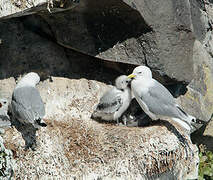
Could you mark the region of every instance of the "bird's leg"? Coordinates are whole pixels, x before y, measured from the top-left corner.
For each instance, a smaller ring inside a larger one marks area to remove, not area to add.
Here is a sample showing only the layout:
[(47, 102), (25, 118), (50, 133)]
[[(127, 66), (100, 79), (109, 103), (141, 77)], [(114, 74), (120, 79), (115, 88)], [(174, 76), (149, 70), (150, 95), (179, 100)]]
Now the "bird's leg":
[(126, 115), (123, 115), (122, 117), (122, 121), (125, 126), (127, 125), (127, 119)]
[(117, 126), (119, 126), (119, 118), (116, 118)]
[(194, 120), (193, 118), (192, 122), (199, 124), (206, 124), (208, 123), (202, 120), (196, 119)]
[(24, 125), (24, 129), (21, 131), (23, 139), (25, 140), (25, 150), (29, 149), (30, 147), (34, 152), (36, 149), (36, 145), (37, 147), (36, 140), (36, 133), (37, 129), (32, 126), (34, 125), (29, 124), (31, 125)]
[(40, 118), (36, 120), (37, 124), (43, 127), (46, 127), (48, 125), (46, 123), (42, 122), (41, 123), (41, 118)]

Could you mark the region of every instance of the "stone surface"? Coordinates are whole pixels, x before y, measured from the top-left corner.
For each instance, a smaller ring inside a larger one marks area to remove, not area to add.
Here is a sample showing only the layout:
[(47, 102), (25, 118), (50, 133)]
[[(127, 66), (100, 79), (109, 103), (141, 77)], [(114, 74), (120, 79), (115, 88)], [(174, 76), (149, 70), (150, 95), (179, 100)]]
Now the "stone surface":
[(1, 1), (0, 2), (0, 18), (2, 19), (6, 19), (15, 17), (19, 17), (33, 14), (41, 12), (50, 12), (48, 13), (58, 12), (73, 8), (78, 5), (78, 0), (77, 1), (75, 0), (66, 1), (62, 0), (3, 0)]
[(4, 142), (2, 136), (0, 136), (0, 171), (1, 169), (0, 174), (0, 179), (5, 180), (7, 180), (12, 178), (14, 174), (13, 175), (14, 171), (13, 170), (16, 165), (14, 159), (13, 160), (13, 155), (11, 151), (11, 150), (6, 149), (4, 145)]
[[(213, 112), (212, 106), (213, 78), (213, 39), (212, 34), (213, 6), (212, 1), (192, 0), (175, 1), (171, 0), (150, 1), (146, 0), (117, 1), (109, 0), (98, 2), (94, 0), (66, 1), (54, 1), (52, 9), (50, 0), (49, 2), (50, 14), (47, 9), (49, 3), (39, 4), (37, 0), (34, 8), (26, 6), (32, 1), (0, 1), (0, 80), (0, 96), (10, 99), (17, 77), (31, 71), (38, 72), (44, 82), (39, 86), (47, 106), (47, 121), (50, 126), (47, 130), (43, 129), (38, 132), (38, 154), (28, 151), (23, 151), (24, 142), (20, 133), (15, 128), (6, 130), (8, 147), (14, 150), (18, 155), (14, 155), (20, 166), (16, 170), (17, 177), (23, 177), (25, 167), (30, 166), (29, 175), (39, 174), (39, 177), (50, 177), (45, 169), (39, 166), (38, 171), (35, 164), (30, 164), (32, 158), (35, 163), (40, 161), (44, 164), (46, 156), (48, 161), (45, 167), (51, 169), (53, 160), (57, 162), (51, 173), (58, 177), (74, 171), (73, 159), (74, 155), (67, 153), (72, 148), (76, 149), (76, 153), (80, 149), (79, 157), (83, 153), (93, 152), (93, 145), (87, 149), (82, 145), (86, 137), (98, 137), (98, 148), (103, 149), (101, 138), (106, 137), (111, 148), (115, 148), (113, 138), (118, 138), (117, 144), (122, 143), (132, 146), (131, 142), (122, 139), (126, 133), (133, 133), (133, 136), (143, 136), (151, 134), (155, 137), (155, 132), (161, 132), (165, 140), (170, 138), (177, 144), (177, 148), (182, 152), (181, 146), (178, 140), (166, 129), (155, 124), (150, 124), (154, 127), (137, 128), (133, 129), (116, 127), (92, 121), (88, 118), (92, 110), (92, 104), (96, 102), (106, 86), (100, 82), (112, 84), (116, 76), (130, 73), (136, 64), (145, 64), (151, 67), (156, 78), (170, 89), (183, 107), (186, 112), (206, 122), (211, 119)], [(113, 157), (101, 155), (102, 166), (116, 170), (111, 172), (110, 177), (118, 176), (122, 178), (126, 171), (122, 175), (120, 167), (124, 164), (114, 159), (106, 166), (107, 161)], [(207, 144), (212, 149), (212, 120), (207, 126), (200, 129), (200, 133), (195, 139), (201, 143)], [(94, 168), (90, 161), (78, 158), (83, 165), (78, 172), (92, 179), (98, 178), (98, 168), (94, 171), (96, 175), (89, 172)], [(51, 84), (48, 79), (50, 75), (70, 78), (66, 79), (54, 80), (58, 88), (51, 95), (46, 93), (51, 93)], [(68, 91), (63, 84), (73, 84), (78, 88)], [(129, 158), (120, 148), (121, 154), (114, 154), (122, 159)], [(98, 97), (94, 95), (98, 90), (94, 88), (98, 84), (101, 88)], [(87, 126), (90, 133), (84, 131), (85, 137), (76, 130), (82, 131)], [(79, 100), (80, 93), (85, 93), (88, 97)], [(138, 142), (137, 151), (144, 151)], [(77, 136), (80, 140), (80, 145), (74, 141)], [(43, 148), (48, 155), (41, 156)], [(137, 170), (142, 167), (141, 163), (136, 164)], [(63, 122), (62, 128), (58, 126), (58, 122)], [(120, 131), (122, 133), (118, 136), (114, 133)], [(169, 172), (161, 175), (161, 178), (165, 175), (169, 176)], [(163, 126), (168, 123), (158, 122)], [(50, 149), (54, 156), (48, 154)], [(79, 177), (81, 175), (73, 174), (73, 176)], [(90, 89), (90, 82), (94, 87)], [(171, 144), (166, 142), (165, 147)], [(60, 164), (69, 164), (66, 167)], [(79, 91), (76, 96), (74, 91)], [(81, 122), (81, 128), (77, 122)], [(15, 138), (19, 140), (13, 143)], [(63, 147), (68, 150), (64, 152)], [(90, 80), (100, 81), (99, 83)], [(90, 101), (85, 101), (90, 97)], [(74, 130), (73, 134), (68, 134)], [(150, 152), (155, 152), (152, 148)], [(89, 161), (89, 165), (84, 166)], [(115, 164), (118, 169), (114, 169)], [(25, 14), (34, 14), (29, 16)], [(101, 134), (107, 135), (102, 137)], [(161, 168), (159, 171), (164, 172)], [(61, 167), (61, 171), (57, 170)]]
[[(0, 76), (5, 77), (11, 76), (15, 77), (20, 74), (24, 73), (28, 70), (35, 71), (44, 71), (44, 69), (48, 69), (46, 74), (49, 74), (55, 70), (55, 73), (63, 72), (64, 71), (68, 71), (69, 66), (69, 62), (66, 60), (66, 56), (62, 48), (55, 46), (55, 44), (35, 34), (28, 30), (20, 20), (16, 19), (12, 19), (11, 23), (5, 22), (1, 22), (1, 28), (0, 35), (2, 40), (2, 44), (0, 46), (1, 57), (0, 58), (1, 69)], [(51, 49), (51, 51), (48, 50)]]
[(210, 142), (209, 140), (209, 144), (212, 146), (211, 149), (213, 152), (213, 146), (211, 142), (213, 141), (213, 119), (212, 119), (207, 126), (203, 134), (205, 136), (209, 136), (211, 140)]
[(194, 109), (194, 113), (200, 117), (206, 118), (206, 121), (210, 120), (208, 124), (204, 126), (198, 131), (193, 134), (192, 137), (193, 142), (198, 144), (202, 144), (206, 146), (207, 150), (213, 151), (213, 143), (212, 145), (213, 139), (213, 109), (212, 110), (213, 102), (212, 92), (213, 80), (213, 71), (212, 62), (213, 55), (212, 57), (213, 47), (212, 45), (213, 41), (212, 37), (213, 13), (213, 6), (212, 1), (193, 1), (199, 5), (199, 10), (196, 11), (201, 15), (199, 21), (199, 18), (194, 21), (194, 25), (202, 20), (202, 25), (200, 29), (202, 33), (196, 35), (200, 42), (196, 42), (194, 47), (195, 61), (194, 68), (195, 74), (195, 78), (190, 84), (190, 89), (188, 94), (187, 92), (188, 99), (185, 104), (192, 104), (191, 109)]
[(136, 65), (143, 64), (147, 64), (153, 69), (158, 70), (162, 75), (166, 75), (177, 80), (182, 81), (190, 82), (193, 74), (192, 67), (192, 56), (193, 44), (195, 39), (193, 35), (191, 17), (189, 4), (185, 1), (177, 2), (170, 0), (163, 0), (157, 3), (154, 1), (134, 1), (134, 3), (108, 0), (99, 2), (92, 0), (88, 1), (80, 1), (79, 6), (65, 13), (60, 13), (51, 15), (45, 14), (41, 15), (52, 28), (53, 35), (57, 42), (64, 45), (84, 53), (104, 59), (117, 62), (131, 63)]
[[(91, 180), (100, 179), (134, 179), (155, 178), (175, 177), (196, 179), (198, 174), (198, 150), (196, 146), (191, 143), (190, 139), (181, 127), (176, 124), (171, 122), (159, 121), (155, 122), (149, 127), (138, 128), (134, 127), (120, 127), (112, 124), (94, 121), (90, 117), (94, 107), (98, 102), (103, 93), (111, 87), (106, 84), (93, 80), (52, 77), (52, 82), (46, 80), (39, 83), (38, 88), (45, 104), (46, 112), (45, 121), (48, 126), (37, 131), (37, 146), (36, 151), (28, 150), (24, 152), (24, 141), (19, 131), (14, 127), (7, 130), (3, 136), (6, 147), (12, 150), (14, 158), (17, 164), (14, 168), (14, 179), (23, 179), (28, 178), (33, 179), (37, 178), (42, 179), (54, 178), (85, 179)], [(0, 81), (1, 87), (1, 92), (6, 96), (10, 97), (15, 86), (15, 80), (11, 78), (6, 80)]]
[[(1, 39), (0, 50), (0, 77), (15, 77), (28, 71), (34, 71), (43, 73), (44, 78), (50, 75), (56, 75), (71, 77), (75, 77), (83, 68), (78, 65), (83, 59), (96, 60), (87, 56), (82, 57), (72, 52), (71, 48), (94, 56), (105, 56), (104, 59), (111, 60), (116, 62), (121, 61), (136, 64), (147, 64), (152, 67), (153, 72), (157, 74), (155, 78), (160, 79), (164, 83), (176, 84), (178, 82), (170, 79), (173, 78), (180, 81), (184, 80), (190, 83), (190, 78), (194, 68), (196, 75), (201, 77), (201, 71), (195, 70), (195, 66), (201, 62), (203, 58), (202, 56), (197, 56), (196, 53), (207, 51), (211, 57), (212, 47), (211, 23), (212, 13), (210, 5), (205, 7), (201, 1), (182, 1), (177, 3), (169, 0), (156, 3), (143, 1), (123, 1), (125, 2), (104, 1), (100, 3), (96, 3), (92, 0), (88, 2), (84, 1), (76, 2), (78, 5), (69, 11), (53, 14), (43, 12), (38, 15), (34, 15), (13, 19), (5, 20), (0, 23), (0, 35)], [(209, 109), (204, 106), (200, 107), (200, 102), (204, 102), (209, 101), (207, 107), (211, 105), (211, 99), (203, 95), (206, 93), (204, 88), (203, 93), (199, 92), (200, 101), (194, 102), (193, 108), (188, 95), (182, 102), (187, 112), (206, 121), (210, 120), (210, 114)], [(124, 73), (130, 72), (127, 65), (122, 71), (119, 64), (106, 64), (103, 60), (104, 65), (109, 66), (117, 71)], [(194, 39), (193, 34), (200, 41), (204, 48), (193, 50), (197, 43), (194, 44)], [(200, 78), (193, 79), (194, 87), (189, 86), (193, 91), (198, 90)], [(84, 69), (92, 63), (87, 60), (84, 65)], [(205, 55), (206, 61), (212, 58)], [(160, 6), (163, 2), (166, 6)], [(209, 65), (211, 72), (213, 68)], [(158, 12), (153, 10), (158, 8)], [(212, 77), (210, 72), (210, 82)], [(114, 76), (109, 80), (114, 80)], [(211, 86), (207, 91), (211, 91)]]
[[(50, 37), (58, 43), (62, 45), (81, 52), (107, 60), (118, 62), (123, 62), (137, 65), (142, 64), (147, 64), (153, 69), (159, 71), (162, 75), (166, 75), (171, 78), (189, 83), (193, 77), (192, 64), (192, 56), (193, 44), (195, 39), (193, 33), (192, 22), (190, 10), (190, 3), (186, 0), (179, 2), (168, 0), (162, 0), (157, 3), (153, 0), (149, 1), (145, 0), (125, 1), (118, 1), (108, 0), (100, 1), (90, 0), (91, 1), (82, 0), (71, 3), (72, 7), (69, 11), (53, 14), (42, 12), (36, 7), (30, 9), (31, 12), (36, 13), (45, 20), (51, 30)], [(54, 3), (55, 7), (58, 4)], [(27, 15), (23, 13), (22, 15)]]
[[(0, 16), (1, 18), (6, 16), (10, 16), (16, 13), (18, 13), (25, 10), (33, 7), (39, 5), (37, 4), (46, 3), (46, 1), (44, 0), (33, 0), (35, 1), (29, 0), (26, 1), (22, 0), (16, 0), (18, 1), (11, 0), (13, 1), (9, 0), (3, 0), (1, 1), (0, 2), (0, 7), (1, 11), (0, 12)], [(16, 15), (17, 17), (17, 14)]]
[(133, 67), (131, 66), (126, 66), (125, 64), (117, 63), (113, 63), (106, 61), (100, 61), (96, 58), (79, 53), (70, 49), (65, 48), (59, 45), (50, 38), (49, 38), (48, 34), (51, 34), (51, 31), (45, 21), (37, 16), (32, 15), (25, 17), (7, 20), (0, 22), (0, 35), (1, 39), (0, 50), (0, 78), (14, 77), (17, 78), (21, 74), (32, 71), (38, 72), (41, 75), (42, 79), (47, 79), (50, 75), (67, 77), (72, 78), (81, 78), (94, 79), (107, 82), (112, 82), (120, 73), (125, 74), (130, 73)]
[(207, 34), (211, 33), (210, 26), (209, 22), (210, 20), (206, 11), (205, 10), (205, 6), (203, 1), (199, 0), (194, 0), (196, 1), (191, 0), (189, 1), (190, 3), (191, 15), (193, 27), (193, 31), (196, 38), (198, 40), (201, 42), (204, 42)]
[(193, 53), (194, 59), (194, 78), (190, 84), (189, 84), (187, 93), (183, 96), (180, 96), (180, 100), (182, 105), (190, 112), (192, 112), (193, 116), (203, 120), (208, 121), (210, 120), (213, 113), (213, 96), (212, 92), (213, 88), (213, 63), (211, 58), (202, 45), (199, 41), (196, 41), (194, 45), (194, 55)]
[[(169, 84), (173, 86), (173, 94), (177, 97), (181, 94), (182, 88), (186, 85), (177, 84), (177, 80), (182, 81), (175, 74), (169, 76), (169, 71), (175, 70), (180, 76), (189, 77), (192, 72), (195, 71), (195, 77), (188, 88), (190, 90), (180, 101), (186, 112), (206, 121), (210, 120), (211, 114), (211, 108), (212, 101), (210, 96), (206, 96), (212, 89), (211, 83), (212, 74), (208, 73), (209, 79), (203, 79), (202, 73), (199, 69), (199, 65), (203, 60), (209, 63), (212, 58), (211, 54), (212, 50), (211, 19), (213, 18), (210, 4), (204, 8), (202, 1), (182, 1), (178, 3), (168, 1), (162, 2), (166, 4), (162, 9), (158, 7), (160, 3), (153, 4), (151, 0), (148, 4), (146, 1), (136, 2), (124, 2), (105, 1), (101, 4), (91, 0), (90, 2), (80, 1), (76, 7), (68, 11), (52, 14), (43, 12), (36, 15), (26, 16), (14, 19), (8, 19), (0, 22), (0, 37), (1, 41), (0, 48), (0, 78), (15, 77), (30, 71), (35, 71), (40, 73), (44, 79), (51, 75), (73, 78), (79, 78), (84, 77), (90, 79), (95, 79), (107, 82), (114, 81), (116, 75), (130, 73), (134, 66), (127, 65), (120, 63), (112, 63), (78, 53), (76, 53), (73, 49), (95, 56), (99, 53), (105, 53), (111, 56), (109, 52), (113, 49), (120, 55), (104, 59), (119, 61), (116, 58), (122, 55), (121, 61), (126, 60), (128, 55), (128, 61), (130, 64), (131, 59), (136, 62), (135, 64), (145, 63), (151, 65), (155, 78), (164, 84)], [(155, 62), (155, 54), (158, 58), (162, 57), (153, 49), (158, 49), (161, 54), (168, 53), (165, 58), (160, 61)], [(202, 45), (196, 48), (197, 42), (192, 39), (185, 38), (186, 35), (192, 36), (192, 32)], [(209, 84), (207, 89), (201, 89), (202, 84), (199, 82), (204, 80), (204, 84)], [(189, 95), (190, 91), (195, 99), (199, 97), (199, 101), (192, 101)], [(144, 46), (135, 46), (142, 37)], [(185, 55), (180, 51), (178, 47), (182, 48), (187, 51)], [(207, 69), (212, 73), (212, 66), (210, 62)], [(152, 11), (152, 8), (159, 9), (159, 12)], [(183, 12), (179, 12), (180, 7), (183, 7)], [(184, 29), (175, 30), (179, 26)], [(204, 55), (195, 55), (198, 53), (204, 53)], [(125, 42), (126, 46), (120, 45)], [(97, 52), (100, 45), (102, 47)], [(170, 58), (171, 52), (173, 60)], [(182, 58), (180, 62), (177, 58)], [(172, 79), (174, 75), (176, 80)], [(174, 23), (170, 22), (175, 19)], [(168, 40), (167, 43), (162, 42)], [(97, 71), (100, 67), (101, 71)]]
[(207, 122), (212, 118), (213, 110), (213, 98), (212, 94), (213, 88), (213, 55), (212, 57), (213, 47), (212, 45), (213, 41), (212, 26), (213, 14), (212, 10), (213, 8), (212, 3), (205, 2), (197, 0), (199, 1), (191, 1), (191, 7), (193, 27), (195, 36), (197, 40), (194, 42), (193, 49), (193, 66), (194, 78), (190, 83), (187, 88), (188, 90), (184, 96), (180, 96), (179, 101), (187, 112), (189, 112), (194, 116), (199, 119), (201, 119)]

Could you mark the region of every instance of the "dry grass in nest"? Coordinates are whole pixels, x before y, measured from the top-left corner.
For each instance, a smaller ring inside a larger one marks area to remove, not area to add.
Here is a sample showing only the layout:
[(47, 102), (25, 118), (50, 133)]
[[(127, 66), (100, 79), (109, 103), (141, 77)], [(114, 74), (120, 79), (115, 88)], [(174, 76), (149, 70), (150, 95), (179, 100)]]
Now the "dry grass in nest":
[(96, 158), (97, 154), (101, 151), (101, 147), (97, 139), (98, 135), (92, 128), (88, 128), (82, 120), (76, 119), (72, 119), (69, 123), (71, 124), (54, 121), (52, 122), (53, 126), (49, 128), (56, 128), (61, 132), (59, 132), (63, 138), (63, 142), (64, 144), (68, 144), (65, 149), (66, 154), (65, 154), (68, 159), (72, 162), (76, 160), (87, 162), (88, 162), (93, 159)]

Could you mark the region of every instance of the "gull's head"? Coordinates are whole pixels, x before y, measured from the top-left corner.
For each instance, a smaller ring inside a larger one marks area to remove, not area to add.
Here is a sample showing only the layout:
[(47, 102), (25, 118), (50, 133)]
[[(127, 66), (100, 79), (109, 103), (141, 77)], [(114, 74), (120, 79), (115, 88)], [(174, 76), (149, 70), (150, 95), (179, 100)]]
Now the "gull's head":
[(136, 67), (133, 71), (132, 74), (129, 75), (128, 78), (131, 79), (135, 78), (136, 79), (141, 77), (146, 78), (152, 78), (152, 73), (149, 67), (145, 66), (140, 66)]
[(37, 83), (38, 84), (40, 82), (40, 78), (38, 74), (34, 72), (29, 72), (31, 73), (26, 74), (18, 83), (16, 87), (31, 86), (35, 87)]
[(115, 81), (115, 86), (119, 89), (126, 89), (127, 88), (130, 81), (130, 80), (126, 75), (122, 75), (118, 77), (117, 77)]

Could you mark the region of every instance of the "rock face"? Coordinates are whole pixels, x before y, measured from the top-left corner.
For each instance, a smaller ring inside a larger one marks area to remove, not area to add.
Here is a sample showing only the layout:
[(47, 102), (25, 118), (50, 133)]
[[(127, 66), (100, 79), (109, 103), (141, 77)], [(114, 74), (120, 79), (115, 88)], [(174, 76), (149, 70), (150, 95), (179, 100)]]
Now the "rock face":
[(80, 1), (79, 5), (72, 10), (66, 12), (53, 15), (43, 14), (41, 15), (51, 27), (52, 32), (51, 36), (55, 38), (58, 43), (68, 46), (86, 54), (112, 61), (129, 63), (137, 65), (142, 64), (147, 64), (153, 69), (158, 70), (162, 75), (166, 75), (177, 80), (182, 81), (190, 82), (193, 77), (192, 59), (194, 38), (192, 30), (192, 23), (189, 4), (186, 0), (179, 3), (171, 0), (166, 1), (164, 0), (157, 2), (153, 1), (142, 1), (138, 0), (127, 4), (125, 2), (108, 0), (106, 1), (99, 1), (91, 0), (89, 1)]
[[(99, 2), (92, 0), (88, 1), (82, 0), (72, 10), (61, 13), (53, 14), (42, 13), (40, 16), (51, 28), (51, 32), (50, 37), (59, 43), (77, 50), (84, 53), (104, 59), (119, 62), (131, 63), (136, 65), (143, 64), (147, 64), (153, 69), (158, 70), (162, 75), (166, 75), (179, 81), (190, 82), (193, 77), (192, 59), (194, 38), (192, 20), (190, 10), (190, 3), (186, 0), (179, 2), (168, 0), (162, 0), (157, 3), (153, 0), (149, 1), (142, 1), (138, 0), (132, 1), (119, 1), (107, 0)], [(41, 28), (40, 34), (47, 32), (41, 27), (36, 23), (31, 20), (30, 22), (35, 26), (30, 29), (35, 31)], [(39, 12), (36, 8), (34, 12)]]
[[(181, 98), (180, 96), (180, 101), (185, 111), (192, 115), (205, 121), (209, 121), (212, 113), (213, 102), (208, 94), (212, 91), (212, 74), (213, 70), (212, 63), (212, 6), (211, 2), (204, 4), (201, 0), (193, 1), (185, 0), (178, 2), (171, 0), (162, 0), (157, 2), (144, 0), (124, 1), (106, 1), (97, 2), (93, 0), (86, 1), (82, 0), (80, 1), (53, 1), (53, 8), (50, 7), (51, 12), (62, 11), (64, 12), (50, 13), (46, 11), (41, 11), (41, 8), (45, 9), (47, 4), (36, 6), (37, 1), (35, 1), (35, 7), (29, 10), (35, 15), (24, 16), (27, 9), (22, 14), (22, 18), (19, 13), (11, 15), (19, 17), (13, 19), (6, 15), (7, 10), (3, 8), (4, 14), (1, 15), (3, 19), (0, 23), (0, 53), (0, 77), (5, 78), (13, 76), (15, 77), (28, 71), (35, 71), (40, 73), (45, 79), (50, 75), (67, 77), (71, 78), (76, 77), (81, 78), (83, 77), (94, 79), (101, 77), (96, 75), (92, 71), (97, 69), (98, 64), (102, 64), (104, 68), (102, 72), (107, 74), (104, 69), (110, 66), (110, 71), (114, 70), (113, 76), (104, 80), (111, 81), (115, 78), (115, 74), (128, 74), (134, 67), (128, 64), (140, 65), (145, 64), (153, 69), (154, 77), (166, 85), (175, 86), (174, 94), (178, 97), (188, 90), (183, 88), (190, 83), (188, 87), (189, 92)], [(205, 61), (207, 65), (205, 70), (209, 75), (207, 80), (202, 75), (203, 70), (200, 70), (200, 64)], [(200, 90), (201, 80), (209, 88)], [(199, 95), (199, 101), (193, 99), (189, 93), (191, 93), (193, 97)], [(87, 73), (92, 74), (89, 78)], [(80, 65), (81, 60), (84, 64)], [(21, 9), (13, 11), (17, 12)]]
[(194, 78), (189, 85), (187, 93), (179, 98), (182, 102), (183, 106), (187, 108), (189, 112), (194, 112), (194, 116), (200, 119), (210, 120), (211, 117), (213, 112), (213, 96), (212, 92), (213, 86), (213, 62), (211, 58), (207, 52), (205, 50), (202, 45), (199, 41), (196, 41), (194, 45), (194, 74), (195, 72)]
[(11, 150), (6, 149), (4, 145), (4, 142), (1, 136), (0, 137), (0, 171), (1, 169), (0, 175), (0, 179), (5, 180), (11, 179), (13, 177), (14, 173), (14, 170), (13, 172), (15, 165), (16, 165), (14, 160), (13, 157), (13, 152), (12, 154)]
[[(151, 125), (154, 127), (138, 128), (116, 127), (112, 125), (103, 124), (93, 121), (89, 118), (94, 105), (106, 87), (102, 82), (111, 84), (117, 75), (130, 73), (135, 65), (143, 64), (147, 65), (153, 70), (154, 78), (169, 87), (187, 113), (207, 122), (212, 118), (213, 110), (213, 65), (212, 61), (213, 43), (212, 33), (213, 7), (212, 1), (192, 0), (183, 0), (179, 1), (171, 0), (122, 0), (118, 1), (108, 0), (98, 1), (92, 0), (68, 1), (64, 0), (46, 1), (39, 0), (31, 1), (0, 1), (0, 77), (1, 81), (0, 86), (0, 96), (10, 100), (15, 81), (12, 77), (16, 78), (20, 75), (32, 71), (38, 72), (43, 80), (40, 86), (43, 98), (46, 103), (48, 128), (38, 131), (38, 148), (37, 152), (23, 151), (24, 142), (20, 133), (14, 128), (7, 130), (4, 136), (7, 147), (14, 151), (14, 157), (19, 163), (15, 170), (16, 177), (22, 179), (25, 173), (33, 178), (37, 176), (44, 178), (54, 175), (57, 177), (68, 176), (73, 178), (82, 176), (92, 179), (116, 177), (118, 179), (137, 179), (143, 176), (156, 178), (157, 173), (162, 179), (171, 175), (189, 178), (197, 178), (197, 148), (191, 144), (189, 139), (181, 129), (179, 133), (170, 128), (167, 123), (161, 122)], [(212, 122), (206, 128), (205, 134), (212, 140)], [(47, 80), (50, 76), (65, 77), (70, 79), (60, 79), (54, 78), (52, 84)], [(186, 166), (194, 164), (191, 168), (182, 170), (181, 166)], [(191, 148), (183, 148), (187, 141)], [(156, 152), (156, 149), (162, 149), (162, 153)], [(154, 162), (149, 165), (140, 162)], [(152, 159), (147, 160), (143, 153)], [(175, 172), (169, 169), (175, 169), (181, 172)], [(167, 163), (163, 165), (165, 156)], [(190, 155), (190, 149), (195, 153)], [(147, 138), (150, 134), (154, 138)], [(180, 143), (183, 139), (187, 138), (184, 142)], [(189, 158), (184, 158), (187, 153)], [(188, 172), (193, 172), (191, 177)], [(166, 124), (170, 132), (165, 128)], [(183, 134), (181, 140), (179, 134)], [(88, 143), (87, 139), (93, 143)], [(178, 130), (178, 126), (174, 125)]]
[[(0, 17), (4, 19), (5, 18), (19, 17), (22, 16), (33, 14), (40, 12), (46, 11), (48, 10), (49, 12), (58, 12), (75, 7), (76, 3), (78, 3), (74, 0), (71, 0), (67, 2), (65, 1), (55, 0), (14, 0), (10, 1), (8, 0), (4, 0), (0, 2), (0, 9), (1, 9), (0, 13)], [(64, 4), (65, 2), (67, 3), (65, 4)], [(53, 6), (54, 3), (54, 8)], [(50, 10), (51, 7), (51, 11)]]
[[(13, 158), (13, 154), (12, 154), (11, 150), (5, 148), (4, 141), (1, 135), (0, 138), (0, 179), (4, 180), (11, 179), (13, 175), (14, 171), (13, 171), (15, 166), (15, 162)], [(10, 101), (6, 98), (4, 98), (0, 97), (0, 134), (5, 133), (4, 128), (9, 128), (10, 124), (11, 125), (9, 116), (7, 114), (9, 102)], [(2, 95), (1, 92), (0, 95)]]
[[(213, 61), (212, 50), (213, 52), (212, 45), (213, 41), (212, 37), (213, 13), (213, 5), (211, 1), (207, 1), (204, 5), (201, 1), (193, 1), (192, 4), (193, 19), (194, 33), (197, 39), (194, 44), (193, 51), (193, 62), (194, 76), (193, 80), (189, 84), (187, 93), (179, 98), (182, 104), (189, 112), (193, 112), (193, 115), (198, 118), (208, 121), (212, 119), (213, 111), (213, 98), (212, 94), (213, 86)], [(212, 127), (211, 122), (207, 128), (208, 129)]]
[[(140, 128), (134, 127), (120, 127), (113, 124), (107, 124), (95, 121), (90, 118), (94, 106), (97, 104), (100, 97), (110, 87), (105, 84), (93, 80), (79, 79), (80, 80), (53, 77), (51, 82), (48, 80), (41, 82), (38, 87), (46, 108), (45, 122), (49, 125), (45, 128), (41, 128), (37, 133), (37, 146), (36, 151), (28, 150), (24, 152), (24, 141), (19, 131), (14, 127), (7, 130), (3, 136), (5, 140), (5, 146), (13, 151), (13, 156), (16, 162), (14, 169), (14, 179), (21, 179), (28, 178), (33, 179), (37, 178), (42, 179), (54, 178), (83, 179), (93, 180), (98, 179), (133, 179), (158, 178), (163, 179), (166, 177), (184, 179), (196, 179), (198, 174), (198, 150), (196, 146), (191, 143), (190, 139), (183, 130), (176, 124), (163, 121), (155, 122), (149, 127)], [(0, 82), (1, 84), (7, 82), (1, 90), (5, 95), (10, 96), (15, 86), (15, 80), (11, 78)]]

